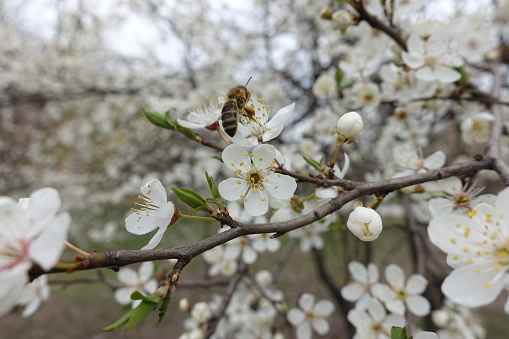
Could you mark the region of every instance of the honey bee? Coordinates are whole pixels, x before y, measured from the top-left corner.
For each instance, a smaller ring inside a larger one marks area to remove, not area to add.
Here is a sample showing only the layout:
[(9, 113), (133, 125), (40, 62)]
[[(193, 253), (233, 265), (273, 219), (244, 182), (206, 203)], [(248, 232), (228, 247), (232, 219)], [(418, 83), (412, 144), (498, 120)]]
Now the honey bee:
[(223, 128), (230, 137), (234, 136), (237, 130), (239, 119), (242, 116), (246, 117), (251, 120), (256, 121), (254, 117), (255, 111), (250, 107), (245, 105), (250, 99), (251, 93), (246, 89), (247, 82), (245, 86), (240, 85), (230, 89), (226, 95), (226, 101), (222, 109), (221, 116)]

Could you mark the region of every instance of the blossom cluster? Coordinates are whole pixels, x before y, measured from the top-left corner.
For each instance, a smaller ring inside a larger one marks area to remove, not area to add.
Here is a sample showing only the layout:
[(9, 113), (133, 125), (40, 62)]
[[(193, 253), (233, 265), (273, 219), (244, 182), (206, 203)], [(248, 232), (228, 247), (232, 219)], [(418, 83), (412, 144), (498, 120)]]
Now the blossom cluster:
[(51, 188), (43, 188), (32, 193), (29, 198), (22, 199), (18, 202), (9, 197), (0, 197), (0, 315), (6, 314), (16, 305), (26, 305), (22, 316), (27, 316), (35, 312), (42, 301), (48, 299), (49, 289), (46, 276), (42, 276), (29, 283), (28, 271), (36, 264), (44, 271), (48, 271), (56, 265), (64, 249), (70, 224), (70, 216), (65, 212), (59, 213), (60, 199), (58, 192)]

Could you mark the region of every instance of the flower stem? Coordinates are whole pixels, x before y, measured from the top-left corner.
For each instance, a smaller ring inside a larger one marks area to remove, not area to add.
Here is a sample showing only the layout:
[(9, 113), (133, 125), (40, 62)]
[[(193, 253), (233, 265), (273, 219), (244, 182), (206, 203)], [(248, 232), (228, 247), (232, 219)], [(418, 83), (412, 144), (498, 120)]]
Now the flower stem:
[(180, 218), (191, 219), (201, 220), (208, 221), (212, 221), (219, 222), (219, 221), (213, 218), (207, 217), (198, 216), (194, 216), (182, 214), (179, 215)]
[(71, 269), (75, 269), (79, 266), (77, 264), (73, 263), (63, 263), (57, 262), (59, 263), (55, 264), (54, 268), (63, 269), (67, 269), (67, 270)]
[(335, 163), (336, 162), (339, 155), (341, 151), (342, 147), (346, 140), (339, 144), (337, 149), (332, 160), (328, 163), (328, 167), (333, 168)]
[(223, 133), (222, 134), (221, 129), (219, 125), (219, 123), (216, 129), (216, 130), (221, 138), (225, 143), (227, 146), (231, 144), (227, 139)]
[(313, 193), (306, 197), (301, 199), (300, 200), (301, 203), (308, 200), (312, 199), (316, 196), (316, 192), (313, 192)]
[(77, 247), (66, 241), (65, 243), (68, 248), (78, 253), (79, 254), (87, 257), (91, 255), (91, 254), (84, 251)]

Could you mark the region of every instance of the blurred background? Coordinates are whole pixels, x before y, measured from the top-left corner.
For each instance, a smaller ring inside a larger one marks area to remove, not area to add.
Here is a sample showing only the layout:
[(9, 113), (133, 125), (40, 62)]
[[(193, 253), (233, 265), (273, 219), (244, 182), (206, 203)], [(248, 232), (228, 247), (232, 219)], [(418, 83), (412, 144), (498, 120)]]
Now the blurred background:
[[(312, 87), (320, 76), (335, 73), (340, 60), (354, 43), (362, 38), (363, 30), (346, 37), (332, 27), (332, 22), (319, 19), (321, 10), (335, 1), (295, 0), (208, 1), (204, 0), (26, 0), (0, 2), (0, 194), (18, 198), (27, 197), (35, 188), (55, 187), (62, 196), (62, 209), (70, 212), (73, 219), (70, 236), (73, 243), (83, 248), (98, 250), (139, 249), (152, 237), (136, 237), (125, 232), (124, 221), (142, 186), (152, 178), (159, 178), (165, 186), (189, 187), (199, 192), (206, 192), (205, 170), (219, 181), (221, 175), (221, 163), (211, 158), (219, 152), (203, 147), (199, 148), (183, 136), (152, 126), (142, 113), (142, 108), (162, 112), (173, 109), (174, 118), (184, 118), (190, 109), (209, 99), (225, 95), (229, 88), (245, 83), (250, 78), (249, 88), (254, 98), (264, 98), (275, 111), (293, 102), (297, 103), (295, 115), (280, 140), (289, 142), (283, 149), (314, 155), (333, 153), (334, 139), (330, 134), (330, 121), (347, 111), (344, 103), (317, 96)], [(32, 318), (24, 319), (15, 313), (0, 320), (0, 338), (68, 338), (73, 335), (95, 338), (123, 337), (138, 338), (164, 333), (169, 339), (179, 337), (183, 316), (173, 309), (161, 327), (154, 327), (154, 321), (147, 321), (131, 333), (102, 334), (99, 330), (123, 314), (108, 289), (85, 284), (69, 286), (67, 291), (53, 295)], [(352, 169), (349, 179), (364, 179), (369, 172), (372, 180), (383, 177), (385, 173), (375, 171), (381, 163), (371, 146), (383, 132), (367, 129), (366, 135), (350, 148), (359, 151), (351, 155)], [(412, 17), (446, 17), (462, 6), (469, 11), (493, 11), (489, 1), (418, 1), (419, 7), (408, 6), (406, 1), (398, 1), (403, 13)], [(443, 114), (444, 124), (429, 132), (441, 135), (441, 148), (449, 155), (471, 155), (482, 150), (481, 146), (462, 147), (459, 135), (445, 133), (456, 129), (454, 108), (442, 104), (439, 109), (453, 113)], [(299, 252), (280, 281), (293, 297), (304, 291), (297, 282), (305, 278), (310, 286), (319, 283), (301, 267), (311, 267), (310, 258)], [(217, 232), (202, 224), (179, 226), (159, 247), (184, 245)], [(365, 111), (366, 123), (378, 126), (391, 114), (382, 105), (378, 110)], [(494, 333), (504, 333), (504, 315), (487, 310)], [(208, 267), (200, 260), (194, 260), (187, 271), (203, 278)], [(398, 248), (398, 229), (385, 234), (385, 249)], [(199, 131), (203, 136), (212, 138), (211, 132)], [(183, 287), (181, 296), (193, 295)], [(115, 279), (113, 272), (106, 272), (108, 279)], [(346, 265), (334, 268), (346, 272)], [(83, 277), (90, 277), (90, 272), (82, 272)], [(391, 262), (389, 256), (379, 260)]]

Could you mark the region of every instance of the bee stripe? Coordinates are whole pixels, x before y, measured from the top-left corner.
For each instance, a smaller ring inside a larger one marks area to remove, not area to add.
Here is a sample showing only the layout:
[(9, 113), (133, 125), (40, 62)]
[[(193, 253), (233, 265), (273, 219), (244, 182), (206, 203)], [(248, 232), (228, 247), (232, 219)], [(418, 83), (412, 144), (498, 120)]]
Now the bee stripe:
[(221, 116), (223, 127), (226, 133), (232, 138), (235, 134), (237, 129), (238, 123), (238, 108), (237, 103), (235, 99), (229, 99), (224, 105), (222, 111)]

